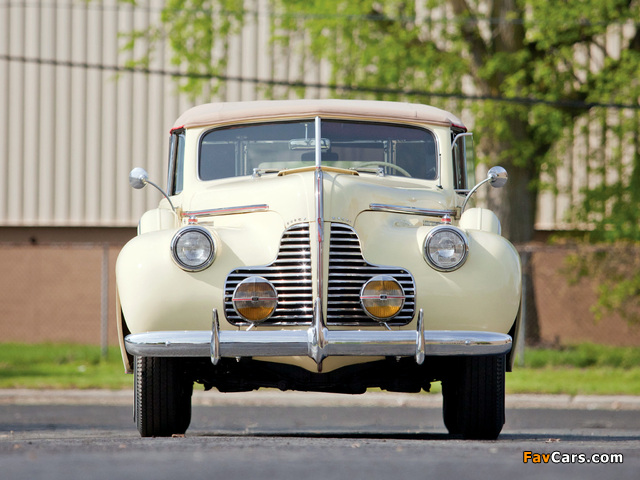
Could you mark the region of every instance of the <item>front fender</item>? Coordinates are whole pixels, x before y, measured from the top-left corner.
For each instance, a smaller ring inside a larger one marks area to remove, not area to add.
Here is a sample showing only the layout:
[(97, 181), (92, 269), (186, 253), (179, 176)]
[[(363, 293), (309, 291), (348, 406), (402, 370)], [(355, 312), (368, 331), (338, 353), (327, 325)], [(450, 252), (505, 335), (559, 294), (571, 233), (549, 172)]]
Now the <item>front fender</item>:
[(185, 272), (173, 261), (170, 248), (172, 238), (179, 229), (153, 231), (137, 236), (126, 244), (121, 251), (116, 262), (116, 280), (122, 312), (130, 333), (164, 330), (207, 330), (211, 328), (211, 313), (213, 308), (224, 311), (224, 285), (228, 272), (240, 266), (269, 264), (276, 256), (284, 227), (281, 217), (273, 212), (243, 214), (241, 221), (230, 216), (217, 218), (214, 225), (203, 225), (212, 233), (216, 246), (216, 258), (212, 265), (202, 272)]
[(374, 264), (399, 266), (409, 270), (414, 277), (416, 285), (416, 309), (423, 309), (425, 313), (425, 329), (430, 330), (457, 330), (490, 331), (508, 333), (517, 317), (521, 298), (521, 269), (519, 256), (513, 245), (504, 238), (490, 231), (463, 229), (469, 240), (469, 254), (465, 264), (457, 270), (450, 272), (435, 271), (425, 260), (423, 254), (424, 240), (434, 225), (424, 225), (422, 218), (381, 212), (365, 212), (358, 217), (355, 227), (361, 239), (363, 254), (366, 260)]

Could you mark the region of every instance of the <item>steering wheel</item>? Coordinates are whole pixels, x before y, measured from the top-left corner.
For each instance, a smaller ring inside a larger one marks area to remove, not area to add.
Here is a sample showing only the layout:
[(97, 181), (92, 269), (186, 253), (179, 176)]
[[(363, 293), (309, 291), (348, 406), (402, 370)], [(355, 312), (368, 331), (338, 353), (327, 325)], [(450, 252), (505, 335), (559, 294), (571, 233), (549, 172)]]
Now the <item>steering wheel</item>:
[(357, 167), (379, 166), (386, 167), (390, 167), (394, 169), (403, 175), (407, 177), (412, 177), (411, 174), (401, 167), (395, 164), (388, 163), (384, 162), (367, 162), (369, 163), (362, 164)]

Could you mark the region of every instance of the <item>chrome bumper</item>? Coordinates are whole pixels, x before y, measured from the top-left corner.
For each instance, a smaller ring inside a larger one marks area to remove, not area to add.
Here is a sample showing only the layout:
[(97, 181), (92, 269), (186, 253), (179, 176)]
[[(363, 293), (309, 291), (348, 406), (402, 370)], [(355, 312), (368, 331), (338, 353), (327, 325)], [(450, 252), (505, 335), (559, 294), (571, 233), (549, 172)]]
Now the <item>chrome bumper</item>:
[(217, 364), (221, 357), (232, 357), (308, 356), (320, 364), (327, 356), (378, 356), (415, 357), (417, 364), (423, 364), (425, 356), (461, 356), (506, 354), (511, 350), (512, 340), (509, 335), (495, 332), (475, 331), (424, 331), (423, 310), (419, 310), (418, 329), (394, 331), (348, 330), (328, 330), (319, 320), (306, 330), (259, 330), (237, 331), (219, 330), (217, 311), (213, 311), (212, 331), (160, 331), (127, 335), (125, 339), (127, 353), (137, 356), (164, 357), (210, 357), (213, 364)]

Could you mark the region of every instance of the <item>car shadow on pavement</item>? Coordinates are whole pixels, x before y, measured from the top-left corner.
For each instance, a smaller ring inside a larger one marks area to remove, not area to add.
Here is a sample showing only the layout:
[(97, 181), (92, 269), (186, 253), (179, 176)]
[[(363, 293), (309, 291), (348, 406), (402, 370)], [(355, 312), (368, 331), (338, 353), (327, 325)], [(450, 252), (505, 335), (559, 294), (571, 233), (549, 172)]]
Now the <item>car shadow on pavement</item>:
[[(436, 441), (455, 441), (464, 440), (462, 436), (436, 432), (432, 433), (428, 432), (340, 432), (336, 431), (326, 432), (311, 431), (281, 432), (271, 431), (231, 432), (227, 431), (210, 433), (200, 432), (187, 432), (186, 436), (191, 437), (245, 437), (268, 438), (301, 438), (377, 440)], [(563, 443), (578, 442), (585, 443), (639, 441), (639, 437), (631, 433), (614, 433), (607, 435), (594, 435), (588, 432), (576, 434), (557, 434), (552, 432), (548, 434), (522, 432), (524, 433), (509, 433), (501, 434), (497, 440), (486, 440), (496, 442), (511, 442), (550, 443)]]

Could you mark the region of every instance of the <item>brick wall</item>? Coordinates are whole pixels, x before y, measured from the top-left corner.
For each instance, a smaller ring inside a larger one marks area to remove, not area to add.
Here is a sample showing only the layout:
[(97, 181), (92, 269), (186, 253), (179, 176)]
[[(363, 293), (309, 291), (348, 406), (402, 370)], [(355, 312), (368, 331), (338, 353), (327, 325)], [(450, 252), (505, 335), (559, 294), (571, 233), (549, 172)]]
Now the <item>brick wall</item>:
[[(134, 229), (108, 230), (104, 229), (73, 231), (39, 229), (32, 231), (21, 229), (4, 233), (0, 242), (0, 342), (66, 342), (100, 344), (104, 339), (102, 327), (102, 299), (103, 265), (105, 261), (108, 269), (107, 334), (106, 341), (111, 345), (117, 345), (115, 318), (115, 262), (121, 246), (136, 233)], [(617, 345), (640, 346), (640, 325), (633, 327), (613, 315), (596, 323), (589, 307), (595, 302), (594, 283), (587, 281), (571, 286), (561, 271), (568, 251), (562, 248), (544, 247), (534, 251), (532, 258), (536, 291), (536, 302), (540, 323), (542, 341), (546, 344), (566, 344), (586, 341)]]

